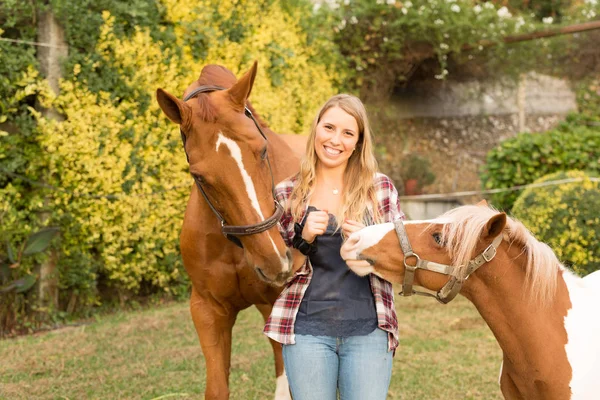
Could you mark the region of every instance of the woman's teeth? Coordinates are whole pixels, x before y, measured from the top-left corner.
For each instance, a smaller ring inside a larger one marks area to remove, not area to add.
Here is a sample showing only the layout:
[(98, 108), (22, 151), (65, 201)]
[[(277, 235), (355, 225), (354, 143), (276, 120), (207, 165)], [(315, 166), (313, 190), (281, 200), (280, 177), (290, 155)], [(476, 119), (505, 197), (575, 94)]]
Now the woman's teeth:
[(327, 153), (335, 156), (341, 154), (342, 151), (340, 150), (333, 149), (325, 146), (324, 148)]

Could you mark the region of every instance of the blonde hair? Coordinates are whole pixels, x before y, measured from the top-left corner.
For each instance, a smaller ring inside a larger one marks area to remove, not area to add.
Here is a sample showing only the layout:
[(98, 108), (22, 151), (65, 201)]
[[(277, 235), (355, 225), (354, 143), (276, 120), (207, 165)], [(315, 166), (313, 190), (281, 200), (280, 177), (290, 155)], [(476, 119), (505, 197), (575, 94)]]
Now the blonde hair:
[(304, 211), (306, 202), (312, 193), (316, 183), (316, 169), (318, 158), (315, 149), (315, 141), (317, 126), (325, 112), (334, 107), (338, 107), (353, 117), (357, 122), (359, 133), (359, 138), (355, 150), (350, 157), (344, 173), (344, 185), (341, 206), (335, 213), (339, 228), (344, 219), (363, 221), (368, 213), (368, 206), (371, 205), (372, 213), (372, 222), (379, 223), (381, 219), (377, 205), (377, 199), (373, 183), (377, 168), (377, 162), (374, 156), (372, 136), (367, 114), (364, 105), (357, 97), (346, 94), (340, 94), (330, 98), (321, 108), (313, 122), (298, 176), (299, 183), (294, 189), (291, 195), (290, 208), (294, 221), (299, 221)]

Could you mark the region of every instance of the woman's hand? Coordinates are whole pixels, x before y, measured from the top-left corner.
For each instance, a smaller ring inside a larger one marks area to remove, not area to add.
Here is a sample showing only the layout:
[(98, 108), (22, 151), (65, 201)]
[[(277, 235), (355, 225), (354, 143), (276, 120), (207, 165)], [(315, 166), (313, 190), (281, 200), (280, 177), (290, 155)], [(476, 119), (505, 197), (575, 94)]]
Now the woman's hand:
[(342, 225), (342, 229), (343, 233), (346, 238), (350, 236), (353, 233), (365, 227), (365, 225), (359, 222), (353, 220), (349, 220), (347, 219)]
[(315, 240), (316, 236), (324, 234), (328, 225), (329, 217), (328, 213), (325, 211), (311, 211), (308, 215), (305, 221), (304, 226), (302, 233), (302, 237), (306, 242), (311, 243)]

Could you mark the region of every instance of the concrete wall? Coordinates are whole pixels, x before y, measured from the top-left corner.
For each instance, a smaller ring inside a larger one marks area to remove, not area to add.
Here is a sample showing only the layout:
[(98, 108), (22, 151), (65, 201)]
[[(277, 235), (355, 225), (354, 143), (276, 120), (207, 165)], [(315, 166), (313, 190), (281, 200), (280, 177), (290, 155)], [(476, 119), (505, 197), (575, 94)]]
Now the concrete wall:
[(504, 115), (517, 114), (522, 107), (527, 115), (552, 115), (557, 114), (564, 115), (576, 109), (575, 95), (567, 81), (530, 72), (517, 82), (506, 80), (501, 82), (495, 81), (480, 82), (476, 81), (468, 82), (446, 82), (441, 85), (433, 87), (424, 86), (400, 92), (394, 96), (393, 103), (398, 118), (430, 117), (434, 118), (482, 115)]
[[(424, 193), (446, 193), (481, 189), (479, 174), (484, 165), (487, 152), (504, 140), (515, 136), (520, 132), (544, 132), (553, 128), (570, 112), (576, 110), (575, 95), (566, 81), (531, 73), (518, 85), (493, 82), (443, 82), (433, 86), (425, 84), (408, 92), (398, 92), (390, 102), (384, 105), (367, 103), (367, 110), (371, 119), (380, 169), (391, 177), (402, 194), (401, 162), (410, 152), (429, 158), (436, 181), (425, 188)], [(478, 202), (481, 196), (457, 199), (466, 203)]]

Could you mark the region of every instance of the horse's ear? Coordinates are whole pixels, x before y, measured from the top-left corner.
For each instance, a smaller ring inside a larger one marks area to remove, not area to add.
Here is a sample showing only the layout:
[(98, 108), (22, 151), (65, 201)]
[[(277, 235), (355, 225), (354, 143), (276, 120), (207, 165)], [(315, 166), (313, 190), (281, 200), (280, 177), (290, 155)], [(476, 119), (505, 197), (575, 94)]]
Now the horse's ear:
[(156, 94), (158, 103), (160, 107), (169, 119), (174, 122), (181, 125), (185, 115), (190, 112), (190, 107), (182, 101), (177, 98), (159, 87)]
[(484, 199), (480, 201), (475, 205), (483, 207), (487, 207), (488, 205), (487, 201)]
[(243, 110), (246, 104), (246, 100), (249, 96), (251, 92), (254, 81), (257, 71), (257, 62), (256, 60), (250, 70), (231, 87), (228, 91), (230, 95), (232, 102), (241, 110)]
[(494, 238), (502, 232), (506, 225), (506, 214), (502, 212), (495, 215), (489, 219), (484, 230), (483, 235), (483, 239)]

